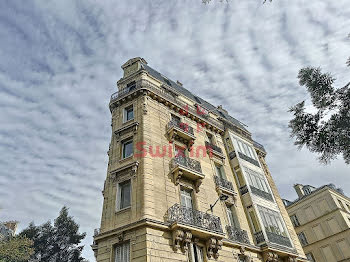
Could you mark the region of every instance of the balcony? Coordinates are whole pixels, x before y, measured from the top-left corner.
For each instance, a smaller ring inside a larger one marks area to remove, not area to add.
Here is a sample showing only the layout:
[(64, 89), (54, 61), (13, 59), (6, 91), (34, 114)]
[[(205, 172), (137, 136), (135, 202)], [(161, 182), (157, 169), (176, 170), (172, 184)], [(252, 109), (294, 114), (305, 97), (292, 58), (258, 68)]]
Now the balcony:
[(260, 167), (259, 162), (256, 160), (249, 157), (245, 155), (240, 152), (238, 152), (239, 157), (244, 160), (259, 167)]
[(187, 124), (177, 121), (172, 120), (168, 123), (167, 128), (167, 132), (169, 139), (169, 140), (174, 141), (172, 140), (176, 139), (191, 147), (196, 137), (195, 137), (193, 128)]
[(212, 236), (216, 236), (220, 235), (220, 238), (224, 234), (222, 228), (220, 218), (211, 214), (192, 209), (190, 208), (184, 207), (179, 204), (176, 204), (169, 208), (167, 215), (167, 222), (169, 222), (172, 229), (179, 228), (190, 230), (192, 234), (203, 238), (207, 238)]
[(269, 241), (273, 243), (288, 247), (292, 247), (292, 245), (288, 237), (284, 236), (274, 233), (266, 231), (266, 234)]
[(233, 241), (236, 241), (241, 243), (250, 244), (247, 231), (241, 229), (235, 228), (234, 228), (231, 226), (226, 226), (226, 229), (229, 239)]
[(231, 194), (229, 195), (234, 195), (236, 194), (233, 187), (233, 184), (229, 181), (218, 176), (214, 176), (214, 178), (217, 189), (221, 190), (224, 193)]
[(258, 244), (265, 242), (265, 238), (263, 232), (264, 231), (260, 231), (255, 233), (254, 234), (256, 242), (256, 244), (260, 245)]
[(202, 171), (200, 162), (194, 159), (182, 156), (177, 156), (171, 160), (171, 172), (174, 176), (174, 180), (176, 185), (178, 184), (181, 178), (185, 178), (191, 181), (193, 181), (197, 192), (199, 191), (199, 187), (202, 182), (202, 180), (205, 177)]
[(224, 159), (225, 158), (221, 148), (213, 144), (206, 141), (205, 140), (205, 144), (208, 154), (209, 152), (209, 156), (215, 155), (216, 156), (222, 159)]
[(253, 186), (250, 186), (251, 192), (256, 195), (273, 202), (274, 200), (271, 194), (264, 191)]

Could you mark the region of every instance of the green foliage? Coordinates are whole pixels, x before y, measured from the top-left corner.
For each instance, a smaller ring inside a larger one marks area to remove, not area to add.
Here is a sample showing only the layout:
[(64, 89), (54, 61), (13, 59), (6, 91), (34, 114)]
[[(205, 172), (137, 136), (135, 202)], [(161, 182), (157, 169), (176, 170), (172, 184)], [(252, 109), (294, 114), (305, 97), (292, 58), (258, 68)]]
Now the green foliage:
[(73, 219), (73, 217), (69, 216), (67, 207), (63, 207), (59, 215), (55, 220), (53, 226), (50, 221), (37, 227), (32, 223), (20, 233), (21, 236), (25, 236), (33, 241), (34, 245), (34, 253), (31, 257), (32, 261), (58, 262), (75, 262), (86, 261), (81, 256), (83, 246), (79, 246), (80, 242), (85, 238), (86, 234), (85, 233), (79, 234), (79, 226)]
[(11, 237), (11, 238), (1, 241), (0, 242), (0, 262), (23, 262), (28, 261), (30, 257), (33, 253), (34, 252), (33, 245), (33, 241), (29, 240), (28, 238), (22, 237)]
[[(300, 70), (298, 76), (300, 85), (305, 86), (310, 95), (313, 105), (317, 112), (313, 114), (305, 111), (305, 100), (292, 107), (289, 111), (294, 114), (294, 118), (288, 123), (291, 130), (291, 136), (296, 138), (295, 144), (301, 149), (304, 145), (312, 152), (320, 154), (319, 160), (323, 163), (328, 163), (339, 155), (342, 155), (346, 163), (350, 165), (350, 83), (341, 88), (337, 89), (333, 86), (335, 79), (329, 73), (323, 74), (319, 68), (306, 67)], [(347, 63), (350, 67), (350, 58)]]

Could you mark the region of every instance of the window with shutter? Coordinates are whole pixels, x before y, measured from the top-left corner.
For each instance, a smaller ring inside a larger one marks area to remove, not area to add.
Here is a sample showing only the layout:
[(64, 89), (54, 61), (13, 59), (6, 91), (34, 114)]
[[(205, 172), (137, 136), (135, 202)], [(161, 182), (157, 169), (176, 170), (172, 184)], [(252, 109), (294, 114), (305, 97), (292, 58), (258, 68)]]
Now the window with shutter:
[(129, 262), (130, 260), (130, 246), (129, 242), (124, 242), (126, 243), (118, 244), (115, 248), (115, 262)]

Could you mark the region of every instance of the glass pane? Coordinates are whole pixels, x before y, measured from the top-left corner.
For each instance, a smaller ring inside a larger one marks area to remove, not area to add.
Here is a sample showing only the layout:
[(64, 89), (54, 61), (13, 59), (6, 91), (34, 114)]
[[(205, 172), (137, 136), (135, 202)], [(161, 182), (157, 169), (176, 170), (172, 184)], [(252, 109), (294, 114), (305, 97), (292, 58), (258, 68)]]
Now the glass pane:
[(133, 108), (129, 108), (128, 110), (127, 108), (127, 120), (130, 120), (134, 118), (134, 115)]
[(131, 189), (130, 186), (130, 181), (129, 181), (120, 185), (121, 194), (120, 207), (122, 209), (130, 206), (131, 199), (130, 194)]
[(123, 145), (123, 158), (126, 158), (132, 155), (133, 153), (133, 142), (131, 141), (127, 141), (129, 142), (125, 142)]

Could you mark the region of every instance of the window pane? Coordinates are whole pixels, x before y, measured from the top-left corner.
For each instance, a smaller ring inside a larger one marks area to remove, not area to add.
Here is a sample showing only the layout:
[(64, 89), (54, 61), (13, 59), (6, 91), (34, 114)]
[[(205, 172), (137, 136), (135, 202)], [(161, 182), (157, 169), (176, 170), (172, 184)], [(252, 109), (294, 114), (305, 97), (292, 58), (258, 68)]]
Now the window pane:
[(129, 142), (124, 142), (123, 145), (123, 158), (126, 158), (132, 155), (133, 153), (133, 142), (131, 141), (127, 141)]
[(134, 117), (134, 115), (133, 108), (128, 108), (126, 113), (127, 115), (126, 119), (128, 120), (126, 121), (133, 119)]
[(120, 185), (120, 199), (120, 209), (122, 209), (130, 206), (131, 202), (131, 186), (130, 181), (128, 181), (121, 184)]
[(124, 243), (116, 246), (115, 251), (115, 262), (129, 262), (130, 260), (130, 254), (129, 256), (130, 251), (130, 247), (129, 243)]

